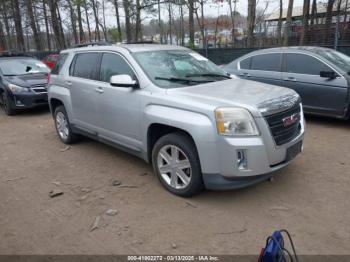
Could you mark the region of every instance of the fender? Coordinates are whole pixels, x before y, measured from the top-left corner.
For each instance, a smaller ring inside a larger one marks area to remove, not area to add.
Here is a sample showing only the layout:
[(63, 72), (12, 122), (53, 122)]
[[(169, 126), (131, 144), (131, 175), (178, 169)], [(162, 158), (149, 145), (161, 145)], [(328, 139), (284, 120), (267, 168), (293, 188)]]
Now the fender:
[(70, 97), (70, 90), (64, 87), (55, 85), (50, 85), (52, 86), (49, 86), (48, 98), (50, 109), (50, 110), (52, 113), (51, 102), (52, 99), (56, 99), (62, 102), (65, 108), (68, 115), (68, 117), (70, 120), (70, 122), (74, 122), (74, 120), (71, 100)]
[(213, 166), (212, 163), (219, 163), (214, 159), (217, 157), (216, 148), (217, 133), (216, 126), (207, 115), (200, 113), (162, 105), (153, 104), (147, 106), (144, 111), (142, 127), (145, 131), (143, 135), (143, 151), (147, 153), (147, 131), (151, 124), (162, 124), (184, 130), (191, 135), (195, 143), (201, 164), (202, 170), (209, 172), (217, 171), (217, 167)]

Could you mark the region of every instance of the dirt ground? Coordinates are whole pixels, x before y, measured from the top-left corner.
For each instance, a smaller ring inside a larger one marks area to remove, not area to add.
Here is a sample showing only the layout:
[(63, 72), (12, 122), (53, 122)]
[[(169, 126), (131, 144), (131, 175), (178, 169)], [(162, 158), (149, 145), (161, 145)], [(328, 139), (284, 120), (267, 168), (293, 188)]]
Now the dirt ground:
[[(45, 109), (31, 111), (9, 118), (0, 110), (0, 254), (195, 254), (258, 254), (267, 236), (277, 229), (286, 228), (291, 232), (299, 254), (350, 254), (350, 122), (308, 117), (304, 152), (287, 167), (278, 173), (272, 182), (268, 181), (246, 189), (223, 192), (206, 191), (191, 199), (179, 198), (165, 191), (154, 176), (151, 167), (139, 159), (105, 145), (86, 139), (68, 149), (58, 140), (50, 113)], [(65, 194), (52, 199), (48, 195), (51, 189), (61, 189)], [(119, 188), (112, 186), (113, 180), (120, 180), (123, 184), (137, 187)], [(98, 229), (89, 231), (98, 215), (100, 219)], [(119, 212), (114, 216), (105, 215), (106, 209), (115, 209)]]

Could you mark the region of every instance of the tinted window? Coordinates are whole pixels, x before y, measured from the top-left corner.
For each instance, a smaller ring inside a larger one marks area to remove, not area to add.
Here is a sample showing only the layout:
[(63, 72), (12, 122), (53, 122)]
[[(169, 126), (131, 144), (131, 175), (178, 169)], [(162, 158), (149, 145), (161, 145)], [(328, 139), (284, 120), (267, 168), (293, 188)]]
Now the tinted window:
[(251, 58), (246, 58), (248, 59), (245, 59), (241, 61), (240, 62), (240, 69), (250, 69), (250, 66)]
[(68, 56), (68, 54), (66, 53), (64, 54), (60, 54), (57, 62), (51, 72), (51, 74), (59, 74)]
[(288, 53), (290, 54), (286, 54), (286, 72), (291, 73), (307, 74), (312, 75), (319, 75), (321, 71), (333, 71), (333, 70), (329, 68), (329, 67), (319, 60), (311, 56), (302, 54), (294, 54)]
[(116, 54), (106, 53), (104, 53), (102, 59), (101, 63), (100, 76), (100, 80), (104, 82), (110, 82), (110, 80), (111, 76), (116, 75), (125, 74), (129, 75), (133, 78), (134, 78), (134, 74), (132, 70), (125, 60), (120, 56)]
[(270, 54), (266, 54), (253, 56), (252, 58), (251, 65), (251, 69), (253, 70), (272, 71), (280, 71), (281, 54), (276, 53), (272, 53)]
[(97, 53), (86, 53), (82, 54), (78, 54), (76, 57), (72, 74), (74, 76), (89, 79), (94, 79), (94, 75), (96, 68), (97, 63), (98, 65), (98, 58), (99, 54)]

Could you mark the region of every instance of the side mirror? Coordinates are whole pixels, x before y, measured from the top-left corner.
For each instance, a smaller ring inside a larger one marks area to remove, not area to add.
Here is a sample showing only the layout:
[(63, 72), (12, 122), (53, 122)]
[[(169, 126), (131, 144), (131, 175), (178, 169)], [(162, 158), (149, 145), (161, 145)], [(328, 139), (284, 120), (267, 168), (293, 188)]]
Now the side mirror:
[(334, 78), (338, 77), (337, 73), (333, 71), (321, 71), (320, 73), (320, 77), (325, 78), (332, 79), (336, 79)]
[(138, 85), (137, 81), (133, 80), (129, 75), (123, 74), (121, 75), (115, 75), (111, 76), (110, 80), (110, 84), (113, 86), (124, 87), (130, 87), (134, 88), (138, 87)]

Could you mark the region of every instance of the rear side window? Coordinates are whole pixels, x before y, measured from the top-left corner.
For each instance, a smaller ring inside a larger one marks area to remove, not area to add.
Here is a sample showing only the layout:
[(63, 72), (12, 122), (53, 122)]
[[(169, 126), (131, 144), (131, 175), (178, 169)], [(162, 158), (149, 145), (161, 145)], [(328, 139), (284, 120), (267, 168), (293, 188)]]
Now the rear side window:
[(97, 69), (99, 54), (97, 53), (81, 53), (83, 54), (78, 54), (73, 61), (72, 67), (70, 71), (70, 75), (77, 77), (88, 79), (95, 79), (96, 67)]
[(251, 58), (250, 57), (241, 61), (240, 62), (240, 69), (250, 69)]
[(253, 70), (272, 71), (281, 71), (281, 54), (279, 53), (273, 53), (269, 54), (265, 54), (253, 56), (251, 62), (251, 69)]
[(62, 54), (60, 54), (57, 62), (51, 72), (51, 74), (53, 74), (58, 75), (60, 72), (68, 56), (68, 54), (66, 53)]
[(104, 82), (110, 82), (110, 80), (111, 76), (115, 75), (126, 74), (134, 78), (134, 74), (133, 71), (128, 64), (120, 55), (109, 53), (104, 53), (102, 58), (100, 72), (100, 80)]
[(285, 72), (292, 73), (304, 74), (313, 75), (319, 75), (321, 71), (334, 71), (331, 69), (325, 64), (319, 60), (311, 56), (303, 54), (292, 53), (288, 53), (285, 55), (286, 61)]

